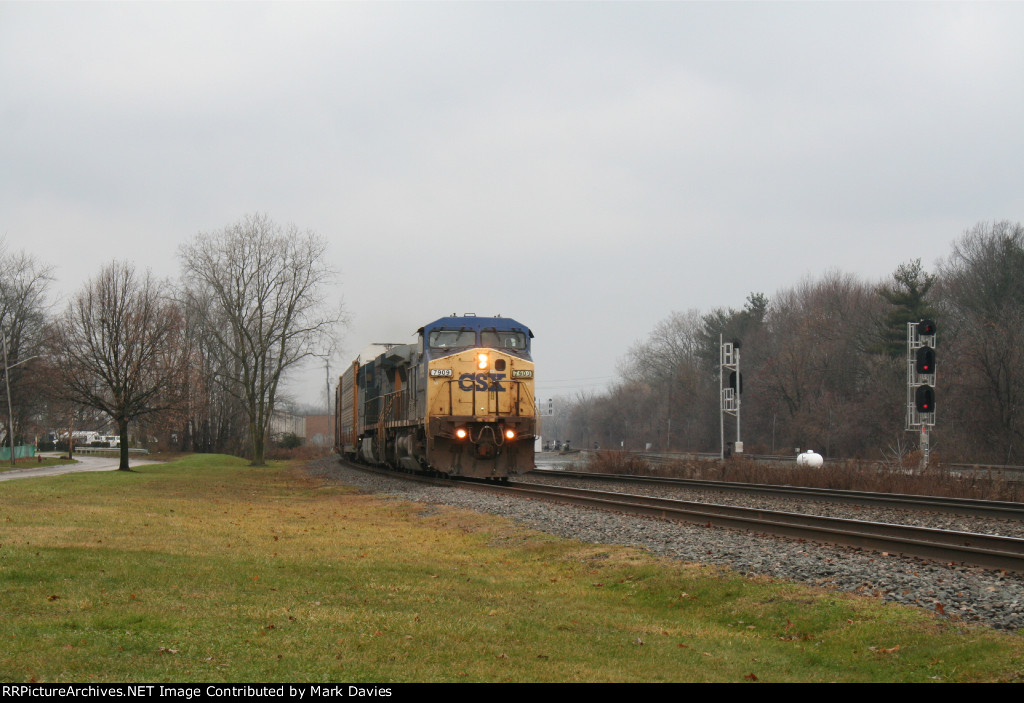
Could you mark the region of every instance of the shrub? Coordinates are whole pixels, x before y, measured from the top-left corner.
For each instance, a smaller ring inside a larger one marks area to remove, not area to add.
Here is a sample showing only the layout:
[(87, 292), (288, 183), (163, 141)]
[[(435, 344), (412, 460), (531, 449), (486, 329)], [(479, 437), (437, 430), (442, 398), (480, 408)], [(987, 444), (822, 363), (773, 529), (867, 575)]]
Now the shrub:
[(284, 449), (294, 449), (303, 445), (303, 438), (300, 437), (293, 433), (284, 433), (277, 444), (278, 447)]

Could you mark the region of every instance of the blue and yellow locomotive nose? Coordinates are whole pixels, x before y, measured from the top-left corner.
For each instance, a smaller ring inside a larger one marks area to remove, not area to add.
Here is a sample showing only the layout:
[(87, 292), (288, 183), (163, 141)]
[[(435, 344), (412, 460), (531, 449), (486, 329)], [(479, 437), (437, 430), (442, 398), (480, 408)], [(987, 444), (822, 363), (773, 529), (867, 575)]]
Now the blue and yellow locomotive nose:
[[(467, 329), (467, 318), (443, 318), (438, 329), (426, 329), (425, 342), (429, 345), (427, 418), (427, 451), (429, 464), (438, 471), (455, 475), (486, 477), (503, 477), (533, 469), (533, 444), (536, 427), (535, 405), (533, 388), (534, 366), (529, 354), (529, 331), (514, 321), (501, 318), (469, 318), (477, 329)], [(452, 342), (467, 343), (472, 339), (473, 346), (455, 346)], [(458, 330), (444, 328), (455, 323), (460, 326)]]

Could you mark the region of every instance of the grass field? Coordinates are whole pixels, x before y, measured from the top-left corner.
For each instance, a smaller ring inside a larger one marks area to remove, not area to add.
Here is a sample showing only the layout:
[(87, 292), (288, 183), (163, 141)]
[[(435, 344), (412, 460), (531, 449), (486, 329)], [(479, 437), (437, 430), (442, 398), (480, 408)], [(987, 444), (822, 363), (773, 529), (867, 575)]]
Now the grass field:
[(0, 500), (0, 682), (172, 682), (633, 681), (1014, 681), (1024, 679), (1024, 637), (938, 619), (929, 613), (864, 598), (771, 581), (742, 578), (725, 571), (656, 559), (638, 550), (570, 542), (540, 534), (498, 518), (448, 508), (390, 500), (309, 479), (298, 464), (251, 468), (241, 460), (220, 456), (196, 456), (127, 473), (114, 471), (5, 482)]

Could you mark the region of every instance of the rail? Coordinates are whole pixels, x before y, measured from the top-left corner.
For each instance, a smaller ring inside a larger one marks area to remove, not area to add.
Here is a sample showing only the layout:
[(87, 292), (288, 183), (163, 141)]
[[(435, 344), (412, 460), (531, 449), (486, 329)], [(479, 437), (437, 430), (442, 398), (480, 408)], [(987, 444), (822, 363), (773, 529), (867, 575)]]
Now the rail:
[(766, 496), (776, 496), (863, 505), (933, 511), (951, 514), (1024, 521), (1024, 503), (1002, 501), (891, 493), (768, 484), (758, 484), (713, 480), (642, 476), (626, 474), (610, 474), (544, 469), (535, 469), (530, 473), (549, 477), (643, 484), (652, 484), (687, 489), (707, 489), (726, 492), (745, 493)]
[(550, 486), (530, 486), (515, 484), (507, 487), (486, 487), (490, 489), (637, 515), (778, 535), (938, 560), (1020, 572), (1024, 572), (1024, 539), (846, 519), (722, 505)]
[[(937, 560), (947, 563), (960, 563), (1024, 573), (1024, 539), (846, 519), (667, 499), (556, 486), (543, 486), (518, 483), (502, 484), (421, 477), (378, 471), (399, 479), (420, 481), (480, 491), (514, 495), (656, 518), (763, 533)], [(365, 472), (369, 467), (343, 462)]]

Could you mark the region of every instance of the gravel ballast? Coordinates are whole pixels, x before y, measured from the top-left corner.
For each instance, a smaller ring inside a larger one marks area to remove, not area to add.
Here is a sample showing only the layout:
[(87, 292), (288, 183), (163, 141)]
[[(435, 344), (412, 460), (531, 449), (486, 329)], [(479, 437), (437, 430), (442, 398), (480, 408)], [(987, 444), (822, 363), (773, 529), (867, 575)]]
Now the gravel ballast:
[[(308, 470), (315, 476), (403, 500), (448, 505), (504, 516), (542, 532), (593, 543), (642, 547), (655, 554), (692, 562), (722, 565), (749, 576), (760, 575), (858, 593), (931, 610), (945, 616), (1007, 630), (1024, 629), (1024, 577), (1018, 574), (955, 566), (849, 548), (625, 515), (540, 501), (519, 499), (448, 487), (437, 487), (363, 472), (346, 467), (331, 457), (310, 463)], [(841, 514), (843, 505), (832, 505), (832, 513)], [(964, 531), (973, 519), (963, 517)], [(849, 516), (864, 519), (864, 513), (853, 514)]]

